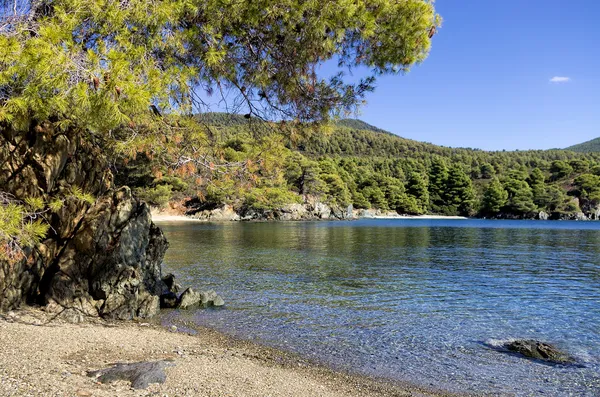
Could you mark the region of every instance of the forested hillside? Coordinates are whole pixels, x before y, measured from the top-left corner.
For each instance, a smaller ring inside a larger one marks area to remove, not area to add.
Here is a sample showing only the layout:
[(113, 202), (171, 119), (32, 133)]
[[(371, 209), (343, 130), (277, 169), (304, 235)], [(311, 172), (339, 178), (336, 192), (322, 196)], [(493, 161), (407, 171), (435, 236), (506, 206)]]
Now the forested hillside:
[[(144, 179), (123, 178), (122, 182), (136, 185), (140, 194), (155, 205), (164, 205), (170, 199), (192, 198), (202, 208), (213, 208), (223, 203), (231, 204), (238, 210), (272, 210), (286, 204), (303, 202), (311, 198), (335, 207), (373, 208), (405, 214), (431, 214), (500, 217), (537, 217), (543, 212), (556, 219), (582, 218), (581, 212), (595, 218), (600, 198), (600, 153), (578, 153), (564, 150), (499, 152), (443, 147), (402, 138), (357, 120), (343, 120), (333, 124), (298, 128), (285, 123), (268, 123), (235, 115), (211, 113), (196, 117), (208, 132), (207, 137), (214, 155), (220, 156), (223, 165), (213, 164), (193, 173), (194, 177), (176, 176), (164, 167), (157, 172), (156, 165), (140, 160), (118, 175), (145, 175)], [(228, 171), (218, 167), (230, 167)], [(145, 167), (146, 173), (138, 171)]]
[(600, 137), (595, 139), (578, 144), (567, 148), (566, 150), (568, 150), (578, 152), (600, 152)]

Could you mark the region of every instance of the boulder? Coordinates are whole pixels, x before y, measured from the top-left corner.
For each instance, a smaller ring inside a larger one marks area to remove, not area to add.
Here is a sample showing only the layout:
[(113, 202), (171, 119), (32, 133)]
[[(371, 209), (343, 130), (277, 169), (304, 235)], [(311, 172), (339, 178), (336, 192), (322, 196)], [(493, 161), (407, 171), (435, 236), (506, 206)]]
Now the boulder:
[(540, 211), (538, 215), (538, 219), (541, 220), (548, 220), (550, 216), (549, 215), (549, 214), (543, 211)]
[(304, 204), (291, 204), (283, 206), (280, 210), (278, 214), (278, 219), (281, 220), (287, 221), (302, 220), (307, 218), (308, 214), (307, 208)]
[(154, 362), (118, 363), (111, 367), (96, 371), (90, 371), (86, 374), (101, 383), (110, 383), (121, 380), (128, 381), (131, 383), (131, 387), (135, 389), (146, 389), (152, 383), (164, 383), (166, 380), (165, 368), (175, 364), (170, 361), (158, 361)]
[(160, 308), (174, 308), (178, 306), (179, 300), (176, 294), (172, 292), (166, 292), (160, 296)]
[(200, 304), (202, 307), (219, 306), (223, 306), (224, 302), (222, 298), (213, 290), (208, 290), (210, 291), (204, 291), (200, 292), (201, 299)]
[(225, 303), (223, 299), (218, 295), (214, 298), (213, 303), (213, 304), (215, 307), (219, 307), (224, 306)]
[(331, 208), (327, 205), (321, 202), (315, 202), (312, 209), (313, 214), (316, 218), (321, 219), (329, 219), (331, 215)]
[(331, 216), (337, 219), (343, 220), (350, 219), (354, 218), (353, 213), (354, 211), (352, 203), (348, 206), (338, 206), (332, 205), (331, 208)]
[(511, 352), (517, 353), (525, 357), (558, 364), (573, 364), (577, 361), (567, 353), (562, 351), (553, 345), (535, 340), (514, 340), (504, 344), (505, 349)]
[(181, 309), (186, 309), (193, 306), (197, 306), (201, 301), (201, 294), (195, 291), (191, 288), (187, 288), (181, 295), (177, 307)]
[(178, 293), (181, 288), (181, 286), (175, 282), (175, 276), (171, 273), (170, 273), (163, 277), (162, 276), (162, 280), (165, 285), (168, 292)]

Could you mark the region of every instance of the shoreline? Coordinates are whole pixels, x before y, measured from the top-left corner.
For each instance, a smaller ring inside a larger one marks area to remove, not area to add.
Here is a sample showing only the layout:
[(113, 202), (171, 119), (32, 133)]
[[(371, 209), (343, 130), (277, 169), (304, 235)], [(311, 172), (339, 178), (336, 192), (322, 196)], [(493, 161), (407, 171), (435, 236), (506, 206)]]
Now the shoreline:
[[(402, 220), (467, 220), (472, 218), (457, 216), (429, 215), (401, 215), (395, 216), (377, 215), (370, 217), (360, 217), (346, 220), (378, 219), (385, 220), (393, 220), (395, 219)], [(206, 220), (194, 218), (184, 215), (161, 214), (161, 213), (152, 212), (152, 222), (182, 222), (217, 223), (241, 222), (243, 221), (229, 220)], [(273, 222), (297, 222), (299, 221), (280, 220), (276, 220)], [(321, 221), (337, 221), (341, 219), (324, 219)]]
[[(0, 353), (0, 395), (67, 396), (137, 396), (158, 395), (181, 396), (341, 396), (368, 396), (458, 397), (462, 394), (428, 390), (418, 386), (337, 371), (306, 360), (298, 355), (226, 335), (218, 331), (191, 324), (183, 324), (181, 329), (191, 329), (195, 333), (174, 332), (159, 325), (160, 317), (147, 322), (114, 322), (93, 318), (81, 324), (66, 323), (47, 314), (39, 309), (26, 307), (0, 316), (0, 343), (4, 346)], [(86, 375), (87, 371), (105, 368), (116, 362), (156, 361), (173, 360), (174, 365), (166, 369), (167, 378), (165, 384), (152, 384), (145, 390), (133, 390), (128, 382), (121, 381), (111, 384), (99, 384)]]

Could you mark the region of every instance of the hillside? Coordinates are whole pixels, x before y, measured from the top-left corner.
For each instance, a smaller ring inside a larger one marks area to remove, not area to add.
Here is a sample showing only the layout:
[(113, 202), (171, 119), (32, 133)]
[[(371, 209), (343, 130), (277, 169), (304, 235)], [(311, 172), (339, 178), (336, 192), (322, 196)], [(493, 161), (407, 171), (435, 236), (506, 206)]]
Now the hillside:
[(578, 144), (566, 148), (566, 150), (570, 150), (572, 151), (585, 153), (588, 152), (600, 152), (600, 137), (595, 139)]
[(155, 205), (163, 205), (171, 198), (193, 197), (196, 204), (203, 208), (215, 208), (225, 203), (233, 205), (239, 211), (272, 211), (286, 204), (301, 203), (308, 199), (320, 201), (334, 208), (372, 208), (404, 214), (431, 214), (497, 217), (536, 217), (541, 211), (556, 219), (581, 218), (581, 212), (597, 218), (596, 208), (600, 202), (600, 153), (579, 153), (564, 150), (492, 152), (462, 148), (449, 148), (403, 138), (357, 120), (342, 120), (328, 127), (312, 127), (300, 128), (292, 123), (267, 123), (237, 115), (206, 114), (196, 117), (207, 132), (208, 144), (202, 155), (203, 162), (197, 162), (189, 175), (175, 174), (163, 165), (141, 160), (128, 164), (120, 182), (136, 186), (139, 194)]

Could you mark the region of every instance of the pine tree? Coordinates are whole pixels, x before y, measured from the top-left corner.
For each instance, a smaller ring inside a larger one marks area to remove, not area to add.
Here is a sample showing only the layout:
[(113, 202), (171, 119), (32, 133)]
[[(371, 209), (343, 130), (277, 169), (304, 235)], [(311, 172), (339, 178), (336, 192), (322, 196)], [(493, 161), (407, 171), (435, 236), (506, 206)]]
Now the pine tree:
[(446, 189), (446, 206), (449, 207), (448, 215), (454, 215), (453, 212), (461, 215), (468, 216), (472, 214), (475, 196), (471, 180), (459, 165), (454, 165), (449, 171)]
[(481, 213), (486, 216), (497, 215), (502, 209), (506, 203), (508, 198), (508, 193), (497, 178), (493, 178), (485, 190), (482, 200), (481, 209)]
[(444, 207), (447, 203), (446, 193), (448, 180), (448, 168), (445, 162), (439, 158), (435, 158), (429, 171), (429, 183), (428, 190), (429, 188), (430, 207), (432, 212), (437, 213), (445, 213)]
[[(203, 99), (218, 92), (222, 99), (234, 98), (231, 107), (246, 111), (245, 120), (277, 118), (298, 122), (320, 122), (355, 109), (375, 86), (377, 75), (404, 73), (427, 57), (431, 44), (431, 33), (442, 23), (429, 0), (312, 1), (282, 0), (247, 1), (133, 0), (126, 1), (82, 0), (24, 1), (0, 3), (0, 130), (9, 125), (13, 131), (33, 130), (42, 123), (50, 123), (54, 131), (71, 131), (97, 145), (99, 155), (115, 158), (133, 157), (142, 152), (154, 160), (213, 182), (205, 193), (226, 198), (241, 188), (234, 183), (232, 175), (249, 186), (242, 189), (280, 189), (282, 183), (255, 185), (242, 172), (260, 174), (266, 180), (276, 167), (270, 169), (262, 162), (266, 145), (223, 167), (218, 165), (228, 157), (241, 155), (235, 149), (207, 147), (207, 143), (215, 134), (191, 113), (206, 109)], [(373, 72), (355, 83), (344, 82), (344, 70), (365, 67)], [(317, 75), (319, 65), (334, 59), (341, 67), (332, 77)], [(11, 222), (5, 221), (0, 232), (1, 243), (12, 241)], [(304, 176), (308, 184), (318, 185), (318, 175), (309, 172)], [(12, 213), (22, 207), (4, 206), (3, 211)], [(163, 187), (157, 193), (161, 198), (168, 189)], [(339, 150), (339, 146), (331, 145), (329, 150)]]

